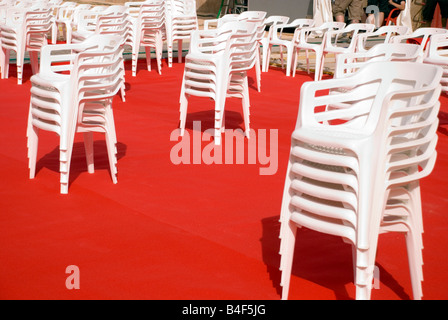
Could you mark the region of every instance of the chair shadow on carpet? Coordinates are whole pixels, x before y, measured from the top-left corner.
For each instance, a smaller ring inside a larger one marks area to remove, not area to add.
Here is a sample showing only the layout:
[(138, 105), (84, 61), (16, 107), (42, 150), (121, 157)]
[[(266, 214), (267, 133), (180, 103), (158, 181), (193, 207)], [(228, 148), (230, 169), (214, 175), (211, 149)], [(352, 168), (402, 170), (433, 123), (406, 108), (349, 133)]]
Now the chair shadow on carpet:
[[(79, 175), (87, 171), (87, 167), (85, 154), (84, 143), (82, 142), (74, 142), (70, 169), (69, 186), (73, 183)], [(107, 149), (105, 141), (99, 139), (94, 141), (94, 163), (95, 171), (106, 170), (110, 173)], [(36, 168), (36, 176), (38, 176), (40, 170), (45, 168), (59, 173), (59, 145), (52, 150), (52, 151), (37, 159)], [(116, 146), (117, 148), (117, 162), (126, 155), (127, 146), (119, 141)], [(119, 168), (119, 161), (117, 165)]]
[(439, 123), (438, 132), (440, 133), (448, 136), (448, 129), (444, 126), (448, 125), (448, 114), (447, 112), (439, 111), (438, 118), (439, 116)]
[[(317, 232), (304, 228), (299, 228), (297, 231), (296, 241), (292, 271), (292, 277), (298, 277), (314, 283), (320, 286), (333, 290), (337, 300), (351, 300), (355, 298), (346, 291), (346, 286), (350, 284), (354, 286), (353, 281), (352, 249), (350, 245), (343, 242), (341, 238)], [(279, 233), (280, 229), (280, 224), (278, 216), (266, 218), (261, 221), (263, 233), (261, 240), (263, 260), (266, 266), (270, 279), (280, 298), (282, 290), (280, 283), (281, 272), (279, 271), (280, 259), (279, 251), (280, 245)], [(381, 284), (390, 288), (403, 300), (409, 300), (410, 298), (403, 288), (385, 268), (379, 264), (377, 264), (380, 273)], [(289, 292), (297, 292), (301, 289), (291, 287)], [(306, 297), (306, 291), (302, 294)], [(316, 297), (314, 299), (318, 300), (320, 298)]]

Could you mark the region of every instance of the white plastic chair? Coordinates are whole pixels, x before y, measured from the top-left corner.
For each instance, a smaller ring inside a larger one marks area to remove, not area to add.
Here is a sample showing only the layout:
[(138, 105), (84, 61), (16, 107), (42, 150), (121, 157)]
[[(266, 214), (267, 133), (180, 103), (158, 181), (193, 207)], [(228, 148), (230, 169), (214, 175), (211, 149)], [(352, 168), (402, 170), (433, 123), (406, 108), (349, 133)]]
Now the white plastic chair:
[(72, 43), (82, 42), (90, 36), (94, 34), (102, 34), (110, 32), (108, 31), (120, 30), (127, 27), (127, 15), (125, 6), (114, 5), (108, 7), (103, 10), (94, 10), (94, 8), (86, 10), (79, 11), (77, 18), (79, 19), (76, 30), (72, 31), (71, 38)]
[(396, 43), (400, 43), (407, 42), (416, 43), (416, 42), (420, 43), (420, 63), (424, 60), (426, 56), (426, 49), (432, 35), (448, 33), (448, 29), (436, 28), (429, 27), (427, 28), (420, 28), (416, 30), (410, 34), (402, 35), (395, 36), (391, 38), (391, 42)]
[(58, 10), (58, 14), (55, 19), (55, 23), (57, 30), (61, 29), (63, 36), (62, 36), (66, 43), (71, 43), (71, 38), (73, 27), (76, 31), (77, 25), (77, 16), (80, 11), (87, 10), (91, 8), (91, 4), (81, 4), (73, 2), (67, 2), (67, 5), (63, 6)]
[[(379, 232), (402, 231), (407, 233), (409, 263), (414, 299), (421, 299), (422, 262), (421, 211), (413, 204), (418, 204), (418, 180), (430, 174), (435, 160), (436, 130), (438, 122), (441, 68), (412, 62), (373, 62), (365, 65), (361, 70), (346, 78), (309, 82), (302, 85), (298, 120), (293, 133), (280, 217), (281, 226), (280, 237), (282, 299), (287, 299), (289, 287), (297, 227), (303, 227), (340, 237), (353, 246), (355, 271), (356, 299), (370, 299)], [(406, 194), (403, 190), (414, 184), (406, 196), (413, 198), (411, 206), (404, 201), (398, 204), (397, 199)], [(333, 110), (325, 107), (334, 103), (347, 104), (347, 108)], [(352, 88), (337, 94), (320, 94), (326, 91), (334, 91), (342, 87)], [(394, 209), (399, 209), (399, 215), (395, 214)]]
[[(243, 13), (237, 14), (226, 15), (221, 18), (212, 20), (213, 24), (215, 24), (217, 28), (222, 27), (225, 23), (239, 21), (245, 21), (253, 23), (257, 25), (257, 40), (259, 47), (257, 51), (257, 61), (255, 65), (256, 77), (257, 88), (260, 93), (261, 89), (261, 83), (262, 61), (261, 48), (264, 38), (265, 29), (266, 21), (266, 11), (244, 11)], [(210, 25), (208, 24), (204, 28), (204, 30), (210, 30)]]
[(339, 22), (326, 22), (317, 27), (305, 28), (297, 29), (294, 34), (293, 38), (292, 75), (295, 77), (300, 51), (305, 50), (306, 52), (307, 72), (310, 73), (309, 51), (314, 51), (315, 57), (315, 80), (319, 80), (322, 66), (321, 64), (324, 47), (327, 35), (327, 31), (332, 30), (340, 30), (345, 28), (345, 23)]
[(24, 9), (12, 9), (7, 10), (8, 14), (6, 24), (1, 27), (1, 45), (3, 53), (2, 78), (8, 78), (10, 59), (10, 50), (16, 51), (17, 78), (18, 84), (22, 84), (23, 74), (23, 68), (25, 52), (29, 52), (33, 73), (38, 72), (38, 55), (42, 46), (47, 44), (47, 34), (51, 29), (51, 13), (49, 9), (32, 10)]
[[(374, 31), (375, 25), (366, 23), (352, 23), (347, 26), (343, 29), (339, 30), (331, 30), (327, 31), (325, 41), (323, 45), (323, 52), (320, 63), (321, 67), (321, 71), (318, 79), (321, 80), (323, 75), (325, 63), (325, 57), (330, 54), (336, 57), (338, 54), (345, 53), (355, 52), (357, 48), (358, 38), (362, 31), (364, 33), (370, 33)], [(343, 44), (341, 39), (344, 35), (349, 37), (348, 44)]]
[(151, 49), (154, 49), (156, 57), (158, 74), (161, 74), (162, 65), (163, 43), (166, 39), (165, 16), (165, 9), (162, 1), (154, 1), (144, 4), (140, 7), (139, 16), (136, 23), (137, 25), (136, 42), (133, 46), (132, 59), (132, 71), (134, 76), (136, 75), (137, 67), (138, 52), (140, 47), (145, 47), (147, 70), (151, 71)]
[(448, 92), (448, 39), (448, 33), (444, 33), (442, 34), (436, 34), (432, 35), (427, 46), (426, 54), (424, 60), (423, 58), (423, 63), (441, 66), (444, 70), (444, 72), (441, 80), (442, 90), (444, 92)]
[(165, 0), (166, 9), (165, 7), (166, 30), (168, 58), (168, 67), (172, 67), (174, 44), (177, 40), (178, 47), (177, 45), (178, 62), (182, 63), (182, 44), (184, 40), (189, 40), (193, 31), (199, 29), (196, 8), (196, 0)]
[(263, 37), (260, 41), (262, 52), (262, 72), (267, 72), (267, 71), (269, 67), (269, 63), (268, 52), (269, 42), (273, 35), (274, 29), (276, 25), (287, 24), (289, 20), (289, 17), (285, 16), (270, 16), (266, 18), (265, 23), (266, 26), (269, 26), (267, 34)]
[[(405, 35), (409, 33), (409, 28), (405, 26), (398, 26), (391, 25), (387, 26), (383, 26), (374, 32), (361, 34), (358, 35), (358, 42), (357, 46), (356, 51), (360, 52), (364, 51), (365, 52), (373, 46), (382, 43), (389, 43), (394, 36)], [(368, 42), (372, 43), (369, 47)]]
[(258, 46), (256, 38), (257, 26), (253, 23), (242, 21), (238, 21), (224, 24), (221, 28), (214, 30), (200, 30), (194, 32), (191, 39), (190, 50), (186, 57), (185, 67), (180, 98), (180, 123), (181, 137), (184, 134), (189, 96), (207, 97), (215, 101), (214, 143), (218, 145), (221, 143), (221, 132), (224, 128), (224, 121), (225, 101), (227, 97), (237, 97), (242, 99), (245, 128), (247, 138), (249, 133), (249, 110), (250, 106), (247, 73), (255, 64)]
[(132, 58), (131, 56), (132, 66), (132, 74), (135, 78), (136, 74), (137, 61), (139, 57), (140, 46), (139, 42), (140, 42), (140, 35), (138, 24), (139, 15), (140, 15), (141, 6), (146, 3), (150, 3), (153, 1), (140, 1), (138, 2), (134, 1), (129, 2), (125, 2), (124, 4), (127, 9), (128, 18), (130, 25), (130, 31), (128, 41), (128, 43), (131, 47), (131, 52)]
[[(280, 53), (282, 68), (284, 68), (283, 48), (286, 48), (287, 52), (286, 72), (286, 76), (290, 76), (291, 72), (292, 61), (293, 51), (293, 46), (294, 44), (291, 38), (284, 37), (283, 30), (286, 28), (294, 28), (294, 30), (309, 27), (313, 27), (314, 23), (313, 19), (296, 19), (291, 22), (286, 24), (277, 24), (272, 27), (273, 28), (271, 36), (273, 37), (268, 42), (265, 64), (269, 64), (271, 52), (273, 46), (280, 46)], [(268, 68), (265, 69), (268, 71)]]
[(27, 133), (29, 166), (31, 180), (35, 177), (39, 130), (44, 130), (54, 132), (60, 136), (60, 192), (64, 194), (68, 193), (70, 167), (74, 136), (76, 132), (84, 132), (88, 172), (93, 173), (93, 145), (92, 132), (101, 132), (105, 134), (112, 180), (115, 184), (117, 182), (116, 155), (116, 136), (111, 105), (113, 98), (121, 87), (122, 59), (122, 47), (119, 36), (96, 35), (89, 38), (84, 43), (72, 44), (61, 44), (45, 46), (42, 51), (41, 72), (30, 79), (32, 83)]

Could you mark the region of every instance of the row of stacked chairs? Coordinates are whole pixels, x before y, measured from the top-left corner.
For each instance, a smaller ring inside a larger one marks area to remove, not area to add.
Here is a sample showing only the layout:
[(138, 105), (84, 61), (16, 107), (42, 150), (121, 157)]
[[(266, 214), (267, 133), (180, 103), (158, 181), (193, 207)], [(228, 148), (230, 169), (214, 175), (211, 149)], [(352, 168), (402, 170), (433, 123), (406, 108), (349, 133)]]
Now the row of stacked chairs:
[[(177, 41), (177, 46), (179, 62), (182, 58), (182, 42), (190, 37), (192, 31), (198, 29), (195, 0), (167, 0), (132, 2), (127, 2), (123, 5), (99, 6), (52, 0), (31, 1), (27, 0), (16, 1), (4, 0), (0, 5), (1, 20), (0, 20), (2, 52), (0, 58), (2, 78), (7, 78), (9, 73), (10, 52), (15, 51), (17, 56), (18, 84), (22, 83), (25, 54), (29, 53), (33, 73), (37, 72), (38, 63), (37, 58), (42, 46), (47, 44), (50, 37), (51, 43), (56, 44), (59, 38), (67, 44), (80, 42), (94, 34), (120, 34), (123, 39), (123, 44), (131, 48), (132, 56), (132, 75), (136, 76), (139, 51), (141, 47), (145, 47), (147, 52), (148, 69), (150, 69), (150, 49), (155, 50), (159, 61), (163, 50), (163, 44), (166, 43), (168, 54), (168, 66), (172, 67), (174, 45)], [(158, 62), (158, 69), (161, 73), (161, 62)]]
[[(302, 227), (340, 237), (353, 247), (354, 281), (357, 299), (371, 299), (379, 234), (396, 231), (406, 235), (407, 252), (414, 300), (422, 299), (423, 263), (423, 216), (419, 181), (432, 172), (437, 156), (439, 96), (446, 88), (446, 76), (448, 36), (447, 29), (423, 28), (414, 31), (402, 26), (384, 26), (376, 30), (372, 24), (345, 24), (329, 22), (315, 28), (313, 19), (297, 19), (287, 24), (288, 18), (275, 16), (266, 18), (262, 12), (247, 12), (205, 22), (204, 30), (193, 33), (190, 50), (186, 60), (181, 96), (181, 130), (185, 131), (185, 120), (189, 95), (208, 97), (215, 101), (215, 143), (220, 144), (224, 121), (225, 99), (236, 93), (242, 100), (245, 128), (248, 134), (250, 101), (246, 83), (248, 69), (255, 67), (258, 87), (260, 91), (260, 63), (266, 73), (269, 68), (270, 52), (273, 46), (287, 49), (287, 75), (296, 72), (297, 57), (301, 49), (307, 51), (307, 68), (309, 73), (309, 50), (316, 52), (316, 68), (314, 80), (305, 83), (300, 90), (300, 104), (296, 127), (292, 135), (290, 154), (280, 214), (280, 243), (282, 299), (288, 298), (297, 228)], [(330, 54), (336, 56), (333, 79), (322, 80), (324, 57)], [(281, 39), (284, 28), (295, 28), (291, 39)], [(235, 90), (236, 79), (241, 80), (239, 90)]]
[[(316, 52), (316, 67), (314, 81), (307, 82), (301, 87), (299, 112), (292, 140), (280, 217), (282, 299), (288, 298), (297, 227), (304, 227), (341, 237), (353, 247), (354, 280), (357, 299), (370, 299), (379, 235), (384, 232), (402, 232), (406, 234), (409, 263), (414, 299), (421, 299), (423, 274), (423, 222), (419, 181), (431, 173), (436, 160), (439, 96), (446, 87), (444, 68), (447, 63), (448, 34), (445, 29), (424, 28), (413, 31), (402, 27), (388, 26), (375, 31), (373, 25), (327, 23), (317, 27), (310, 19), (297, 19), (288, 24), (289, 18), (274, 16), (266, 18), (266, 12), (246, 12), (206, 22), (203, 30), (199, 30), (191, 1), (148, 1), (104, 8), (99, 14), (85, 8), (69, 15), (48, 7), (49, 2), (25, 5), (24, 13), (15, 15), (7, 13), (1, 25), (2, 55), (2, 79), (7, 73), (9, 51), (20, 46), (29, 52), (33, 71), (27, 134), (30, 178), (34, 178), (39, 130), (53, 131), (60, 136), (60, 153), (61, 193), (68, 193), (70, 163), (74, 136), (78, 131), (84, 134), (88, 171), (93, 172), (93, 132), (105, 133), (112, 181), (117, 182), (116, 136), (111, 101), (120, 92), (124, 100), (124, 76), (123, 49), (127, 44), (155, 49), (159, 74), (161, 70), (161, 46), (165, 40), (168, 46), (168, 64), (172, 63), (173, 41), (178, 41), (178, 58), (181, 63), (182, 41), (188, 39), (190, 48), (186, 56), (180, 96), (180, 131), (184, 134), (189, 96), (211, 97), (215, 102), (214, 142), (220, 145), (225, 122), (225, 103), (227, 97), (239, 97), (242, 102), (246, 134), (249, 139), (250, 107), (248, 72), (255, 67), (258, 91), (261, 91), (261, 72), (269, 70), (270, 52), (274, 46), (287, 49), (287, 75), (295, 74), (300, 50), (307, 50), (307, 69), (310, 70), (308, 51)], [(324, 58), (329, 52), (337, 56), (333, 79), (322, 80)], [(65, 26), (67, 43), (49, 45), (46, 41), (48, 32), (55, 36), (62, 22)], [(18, 28), (14, 39), (11, 21), (31, 21), (27, 28)], [(132, 49), (132, 72), (135, 77), (139, 50)], [(294, 28), (293, 38), (282, 39), (284, 28)], [(186, 13), (172, 15), (175, 6), (188, 9)], [(17, 40), (23, 34), (32, 41)], [(376, 42), (369, 42), (367, 38), (378, 38)], [(40, 52), (40, 62), (34, 52)], [(177, 28), (169, 28), (177, 21)]]
[[(420, 180), (432, 173), (437, 157), (437, 129), (439, 124), (440, 96), (446, 89), (446, 81), (448, 34), (446, 29), (423, 28), (413, 31), (401, 26), (387, 26), (374, 30), (372, 25), (364, 24), (347, 25), (329, 22), (314, 28), (311, 22), (303, 20), (302, 25), (296, 28), (292, 38), (282, 41), (272, 35), (273, 30), (283, 28), (278, 25), (269, 30), (272, 44), (288, 48), (288, 72), (296, 72), (297, 55), (300, 50), (313, 50), (316, 54), (316, 68), (314, 80), (304, 83), (300, 90), (300, 103), (296, 126), (291, 137), (291, 146), (280, 215), (280, 261), (282, 298), (288, 298), (296, 238), (298, 228), (306, 228), (341, 238), (353, 248), (353, 281), (356, 287), (356, 300), (371, 299), (375, 272), (379, 236), (384, 233), (397, 232), (405, 234), (410, 277), (414, 300), (423, 298), (423, 217), (420, 188)], [(324, 56), (330, 53), (336, 57), (332, 79), (322, 80)], [(346, 34), (350, 35), (344, 41), (340, 41)]]
[(174, 41), (178, 42), (179, 62), (182, 58), (182, 41), (189, 39), (192, 31), (198, 29), (198, 25), (194, 0), (152, 0), (141, 2), (128, 2), (123, 5), (99, 6), (49, 0), (35, 1), (7, 1), (0, 2), (1, 64), (2, 80), (9, 77), (10, 51), (16, 51), (17, 83), (22, 84), (25, 53), (29, 54), (32, 69), (31, 88), (27, 133), (30, 178), (34, 178), (40, 130), (51, 131), (59, 135), (60, 141), (60, 193), (67, 194), (69, 187), (69, 177), (71, 156), (75, 134), (83, 132), (88, 172), (94, 173), (93, 142), (93, 132), (100, 132), (105, 134), (111, 176), (113, 183), (117, 183), (116, 133), (112, 108), (112, 100), (119, 93), (125, 102), (125, 75), (124, 52), (126, 46), (131, 47), (132, 57), (132, 75), (136, 76), (140, 48), (146, 48), (148, 69), (150, 69), (150, 49), (155, 49), (158, 62), (158, 71), (161, 72), (162, 45), (166, 41), (168, 50), (168, 65), (172, 64)]

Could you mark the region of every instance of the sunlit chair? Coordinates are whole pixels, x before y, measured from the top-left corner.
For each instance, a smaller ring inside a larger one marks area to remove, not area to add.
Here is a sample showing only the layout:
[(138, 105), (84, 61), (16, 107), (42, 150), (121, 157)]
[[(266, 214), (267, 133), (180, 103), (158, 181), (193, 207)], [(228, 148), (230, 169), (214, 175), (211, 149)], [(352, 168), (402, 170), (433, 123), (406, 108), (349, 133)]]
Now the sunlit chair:
[[(356, 299), (370, 299), (373, 281), (379, 233), (402, 230), (407, 236), (407, 247), (414, 299), (421, 299), (422, 261), (422, 243), (421, 239), (422, 223), (418, 184), (420, 179), (431, 173), (436, 156), (437, 133), (440, 89), (441, 68), (413, 62), (371, 62), (350, 76), (344, 78), (307, 82), (301, 88), (299, 112), (295, 130), (292, 135), (291, 146), (280, 216), (281, 227), (280, 239), (282, 299), (287, 299), (292, 267), (297, 228), (302, 227), (339, 237), (353, 246), (354, 280), (356, 288)], [(347, 108), (335, 109), (327, 107), (335, 103), (344, 103)], [(342, 87), (351, 89), (331, 94), (325, 93)]]
[(420, 62), (422, 62), (425, 57), (428, 44), (432, 35), (439, 34), (444, 34), (448, 32), (447, 29), (428, 27), (430, 28), (420, 28), (416, 30), (410, 34), (402, 35), (398, 35), (391, 38), (391, 42), (396, 43), (401, 43), (405, 42), (410, 43), (415, 43), (420, 45)]
[[(269, 64), (272, 48), (274, 46), (280, 46), (280, 56), (282, 67), (283, 69), (284, 67), (283, 48), (286, 48), (287, 53), (286, 66), (286, 76), (290, 76), (291, 72), (292, 61), (293, 53), (293, 44), (292, 36), (285, 36), (284, 29), (288, 28), (295, 29), (294, 34), (299, 29), (309, 27), (313, 27), (315, 21), (311, 19), (296, 19), (286, 24), (277, 24), (273, 26), (272, 35), (271, 33), (272, 38), (270, 39), (268, 44), (267, 49), (265, 64)], [(267, 67), (266, 71), (270, 70)]]
[(166, 39), (168, 55), (168, 66), (172, 67), (174, 44), (177, 40), (177, 46), (178, 62), (182, 63), (182, 45), (184, 40), (189, 40), (192, 32), (199, 29), (196, 8), (196, 0), (165, 0)]
[(385, 26), (381, 27), (375, 31), (370, 33), (364, 33), (358, 35), (358, 42), (356, 50), (361, 52), (366, 51), (375, 45), (382, 43), (389, 43), (394, 36), (405, 35), (409, 33), (409, 27), (403, 26), (389, 25), (391, 26)]
[(80, 11), (89, 9), (92, 6), (89, 4), (81, 4), (73, 2), (66, 2), (58, 11), (53, 28), (53, 32), (61, 30), (63, 34), (62, 35), (62, 39), (67, 43), (71, 43), (71, 37), (73, 27), (76, 31), (77, 21), (77, 16)]
[(2, 59), (2, 78), (8, 78), (10, 61), (10, 50), (16, 51), (17, 79), (18, 84), (22, 84), (23, 76), (23, 68), (25, 53), (29, 53), (33, 73), (37, 72), (39, 67), (38, 56), (42, 46), (47, 44), (47, 35), (51, 29), (52, 22), (51, 9), (37, 9), (33, 10), (27, 9), (16, 9), (12, 8), (7, 11), (7, 22), (2, 26), (0, 35), (1, 39)]
[(438, 34), (432, 35), (429, 41), (425, 57), (423, 60), (423, 63), (441, 66), (444, 70), (444, 72), (441, 80), (442, 90), (444, 92), (448, 92), (448, 32), (443, 34)]
[(292, 75), (295, 76), (297, 68), (299, 55), (301, 51), (305, 50), (306, 54), (307, 72), (310, 73), (309, 52), (314, 51), (315, 67), (315, 80), (319, 79), (321, 72), (322, 65), (321, 65), (324, 47), (326, 40), (328, 30), (340, 30), (345, 27), (345, 23), (339, 22), (325, 22), (318, 27), (302, 28), (296, 30), (293, 37), (293, 41), (292, 70)]
[(138, 54), (139, 48), (145, 47), (147, 71), (151, 71), (151, 48), (155, 51), (158, 73), (161, 74), (162, 65), (163, 43), (166, 39), (165, 16), (165, 9), (162, 1), (153, 1), (143, 4), (140, 8), (139, 15), (136, 22), (137, 26), (135, 35), (136, 37), (134, 45), (133, 43), (132, 60), (133, 74), (136, 75)]
[(180, 98), (180, 121), (181, 137), (184, 134), (189, 96), (207, 97), (214, 100), (215, 106), (214, 144), (221, 144), (221, 133), (224, 128), (224, 122), (225, 102), (227, 97), (237, 97), (242, 99), (246, 136), (249, 136), (249, 112), (250, 104), (247, 71), (253, 68), (256, 60), (258, 46), (256, 38), (257, 24), (243, 21), (237, 21), (224, 24), (220, 29), (195, 31), (192, 35), (190, 50), (186, 57), (185, 67)]
[[(323, 53), (321, 57), (321, 63), (320, 61), (321, 69), (320, 74), (318, 79), (321, 80), (323, 75), (326, 57), (327, 55), (331, 55), (336, 58), (338, 54), (345, 53), (355, 52), (357, 48), (358, 38), (360, 34), (370, 33), (374, 31), (375, 25), (366, 23), (352, 23), (347, 26), (343, 29), (337, 30), (331, 30), (327, 31), (325, 41), (323, 44)], [(345, 38), (347, 42), (342, 40)]]
[(277, 15), (278, 16), (271, 16), (267, 17), (265, 21), (265, 25), (268, 27), (268, 31), (265, 35), (260, 41), (262, 52), (262, 72), (266, 72), (269, 67), (269, 61), (268, 52), (269, 42), (271, 38), (272, 40), (273, 33), (276, 25), (287, 24), (289, 20), (289, 17), (285, 16), (281, 16)]
[(35, 177), (39, 130), (55, 132), (60, 138), (59, 152), (60, 170), (60, 192), (64, 194), (68, 193), (69, 183), (69, 176), (74, 137), (76, 132), (83, 132), (86, 152), (87, 166), (89, 172), (93, 174), (93, 132), (101, 132), (105, 134), (107, 148), (112, 181), (117, 183), (116, 154), (116, 136), (112, 110), (112, 100), (120, 89), (122, 83), (123, 49), (119, 36), (96, 35), (89, 38), (84, 42), (76, 44), (61, 44), (45, 46), (42, 51), (41, 69), (39, 73), (31, 78), (32, 83), (27, 133), (29, 166), (31, 179)]

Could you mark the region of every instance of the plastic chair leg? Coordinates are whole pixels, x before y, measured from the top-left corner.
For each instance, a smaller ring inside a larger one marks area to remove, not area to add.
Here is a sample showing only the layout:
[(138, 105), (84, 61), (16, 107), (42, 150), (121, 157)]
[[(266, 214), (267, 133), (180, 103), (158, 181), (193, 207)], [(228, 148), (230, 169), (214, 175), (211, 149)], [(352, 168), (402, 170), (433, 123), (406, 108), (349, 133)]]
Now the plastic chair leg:
[(261, 58), (262, 62), (261, 62), (262, 64), (262, 72), (266, 72), (266, 64), (267, 57), (268, 45), (264, 45), (261, 47), (262, 55), (262, 60)]
[(87, 167), (88, 171), (90, 174), (94, 173), (94, 158), (93, 137), (93, 132), (84, 132), (83, 134), (84, 140), (84, 144), (86, 156)]
[(106, 131), (105, 136), (108, 155), (109, 164), (110, 168), (110, 172), (113, 183), (116, 184), (117, 182), (117, 175), (116, 162), (117, 164), (116, 157), (116, 146), (113, 140), (113, 139), (108, 131)]
[(287, 53), (286, 70), (286, 76), (290, 76), (291, 75), (291, 71), (292, 59), (293, 51), (291, 47), (289, 45), (287, 48)]
[(8, 49), (2, 48), (3, 56), (3, 62), (1, 78), (3, 79), (7, 79), (9, 75), (9, 71), (10, 55), (10, 49)]
[(177, 49), (178, 55), (178, 63), (182, 63), (182, 57), (183, 53), (182, 48), (182, 40), (178, 40), (178, 51)]
[(30, 59), (30, 63), (32, 68), (32, 72), (33, 74), (37, 74), (39, 71), (39, 64), (38, 55), (39, 55), (38, 51), (30, 51), (29, 53)]
[(315, 73), (314, 80), (317, 81), (322, 79), (323, 71), (323, 56), (320, 52), (316, 52), (315, 63)]
[(151, 48), (149, 47), (145, 47), (146, 60), (147, 68), (148, 71), (151, 71)]
[(260, 57), (259, 50), (256, 57), (255, 70), (256, 70), (257, 86), (258, 92), (261, 92), (261, 72)]
[(180, 104), (180, 129), (181, 131), (180, 135), (183, 136), (185, 131), (186, 119), (187, 112), (188, 102), (187, 98), (184, 93), (181, 93)]
[(269, 68), (270, 60), (271, 51), (271, 47), (270, 45), (266, 45), (266, 49), (264, 46), (263, 49), (263, 57), (264, 63), (263, 68), (263, 72), (268, 72)]
[(30, 119), (28, 123), (29, 127), (27, 134), (28, 155), (29, 165), (29, 176), (30, 180), (35, 178), (36, 166), (38, 143), (39, 129), (33, 126), (31, 122), (31, 120)]
[(281, 263), (280, 261), (281, 279), (282, 293), (281, 300), (287, 300), (288, 298), (292, 269), (294, 254), (295, 243), (296, 239), (297, 227), (293, 222), (286, 221), (282, 227), (281, 233), (280, 238), (281, 236)]
[(247, 75), (244, 79), (243, 88), (243, 97), (242, 102), (243, 108), (243, 112), (245, 127), (245, 134), (247, 138), (250, 138), (250, 104), (249, 97), (248, 82)]
[(156, 53), (157, 65), (158, 69), (158, 73), (161, 74), (162, 67), (163, 41), (162, 36), (163, 35), (159, 34), (158, 35), (156, 38), (156, 50), (155, 48)]
[(172, 44), (169, 43), (167, 46), (168, 48), (167, 47), (168, 55), (168, 67), (172, 68), (173, 54), (173, 48)]
[(406, 241), (407, 247), (409, 268), (410, 272), (413, 295), (414, 300), (421, 300), (423, 295), (422, 290), (422, 282), (423, 280), (421, 276), (422, 274), (422, 263), (420, 263), (419, 255), (421, 250), (418, 239), (418, 235), (414, 234), (415, 230), (411, 229), (406, 235)]

